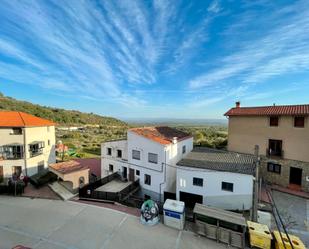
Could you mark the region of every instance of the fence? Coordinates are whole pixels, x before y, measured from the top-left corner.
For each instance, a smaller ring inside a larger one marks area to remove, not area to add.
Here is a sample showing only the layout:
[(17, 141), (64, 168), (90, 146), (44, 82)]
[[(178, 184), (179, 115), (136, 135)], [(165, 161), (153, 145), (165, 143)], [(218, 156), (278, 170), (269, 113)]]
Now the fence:
[(116, 172), (103, 178), (95, 182), (85, 186), (83, 188), (79, 189), (79, 196), (82, 198), (86, 198), (111, 201), (118, 202), (119, 202), (123, 201), (131, 192), (139, 188), (139, 180), (137, 180), (122, 190), (118, 192), (114, 192), (96, 191), (97, 188), (113, 180), (117, 179), (121, 179), (120, 175)]

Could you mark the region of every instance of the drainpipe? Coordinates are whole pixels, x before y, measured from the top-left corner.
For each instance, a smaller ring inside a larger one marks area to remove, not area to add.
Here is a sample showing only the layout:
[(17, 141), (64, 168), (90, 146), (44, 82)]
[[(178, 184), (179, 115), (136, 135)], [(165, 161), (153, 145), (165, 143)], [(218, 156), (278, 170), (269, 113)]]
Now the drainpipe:
[(257, 145), (255, 145), (255, 157), (256, 163), (255, 161), (256, 171), (254, 184), (253, 209), (252, 216), (252, 220), (255, 222), (257, 222), (257, 217), (258, 205), (259, 187), (259, 165), (260, 161), (259, 156), (259, 146)]
[(160, 201), (161, 203), (161, 191), (162, 193), (161, 189), (162, 191), (162, 186), (166, 181), (166, 165), (167, 167), (166, 160), (166, 149), (165, 152), (165, 159), (163, 164), (162, 162), (162, 168), (164, 163), (165, 168), (164, 166), (164, 180), (161, 184), (160, 182), (159, 189), (159, 190), (160, 194), (159, 192)]
[(25, 175), (28, 176), (27, 167), (27, 147), (26, 132), (26, 127), (24, 127), (23, 130), (23, 137), (24, 147), (23, 145), (24, 149), (24, 155), (23, 153), (24, 161), (25, 171)]

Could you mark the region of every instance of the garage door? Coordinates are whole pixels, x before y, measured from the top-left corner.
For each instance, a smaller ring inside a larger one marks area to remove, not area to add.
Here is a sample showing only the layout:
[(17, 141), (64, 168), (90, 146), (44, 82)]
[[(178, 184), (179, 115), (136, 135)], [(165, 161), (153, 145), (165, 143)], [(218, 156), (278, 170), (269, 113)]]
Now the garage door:
[(185, 202), (186, 206), (186, 207), (193, 208), (195, 204), (195, 203), (199, 203), (202, 204), (203, 202), (203, 196), (201, 195), (191, 194), (193, 193), (181, 192), (180, 190), (179, 194), (180, 192), (180, 201), (181, 201)]

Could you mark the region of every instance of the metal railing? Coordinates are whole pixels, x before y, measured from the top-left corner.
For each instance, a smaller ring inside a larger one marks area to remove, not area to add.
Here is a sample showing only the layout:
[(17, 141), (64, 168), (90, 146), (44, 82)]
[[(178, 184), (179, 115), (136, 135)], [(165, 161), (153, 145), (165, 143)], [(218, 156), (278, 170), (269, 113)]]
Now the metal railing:
[(276, 151), (269, 148), (267, 148), (266, 151), (266, 156), (271, 157), (285, 158), (284, 157), (284, 151), (282, 150), (278, 150)]
[(118, 192), (97, 191), (96, 189), (101, 186), (113, 180), (117, 179), (121, 180), (121, 176), (116, 172), (103, 178), (93, 183), (87, 185), (79, 189), (79, 197), (84, 198), (103, 200), (118, 202), (120, 202), (129, 194), (136, 189), (139, 188), (139, 179), (133, 182), (125, 188)]

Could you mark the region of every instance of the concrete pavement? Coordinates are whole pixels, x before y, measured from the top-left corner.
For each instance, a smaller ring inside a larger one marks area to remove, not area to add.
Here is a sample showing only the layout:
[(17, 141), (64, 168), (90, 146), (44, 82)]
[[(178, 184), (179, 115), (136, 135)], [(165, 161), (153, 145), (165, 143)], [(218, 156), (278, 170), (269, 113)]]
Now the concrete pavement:
[(150, 249), (155, 248), (161, 249), (170, 248), (176, 249), (219, 248), (228, 248), (223, 244), (218, 244), (214, 241), (196, 235), (189, 231), (180, 231), (169, 228), (161, 224), (152, 227), (148, 227), (140, 224), (138, 217), (129, 215), (118, 211), (90, 205), (68, 201), (37, 199), (19, 198), (0, 196), (0, 249), (8, 249), (18, 244), (20, 244), (34, 248), (55, 249), (73, 249), (85, 248), (89, 249), (96, 248), (100, 249), (117, 248), (135, 249), (144, 248)]
[[(307, 247), (309, 247), (309, 200), (304, 198), (272, 190), (273, 197), (278, 208), (280, 214), (283, 220), (287, 227), (287, 229), (290, 233), (300, 237)], [(275, 225), (272, 226), (275, 228)]]

